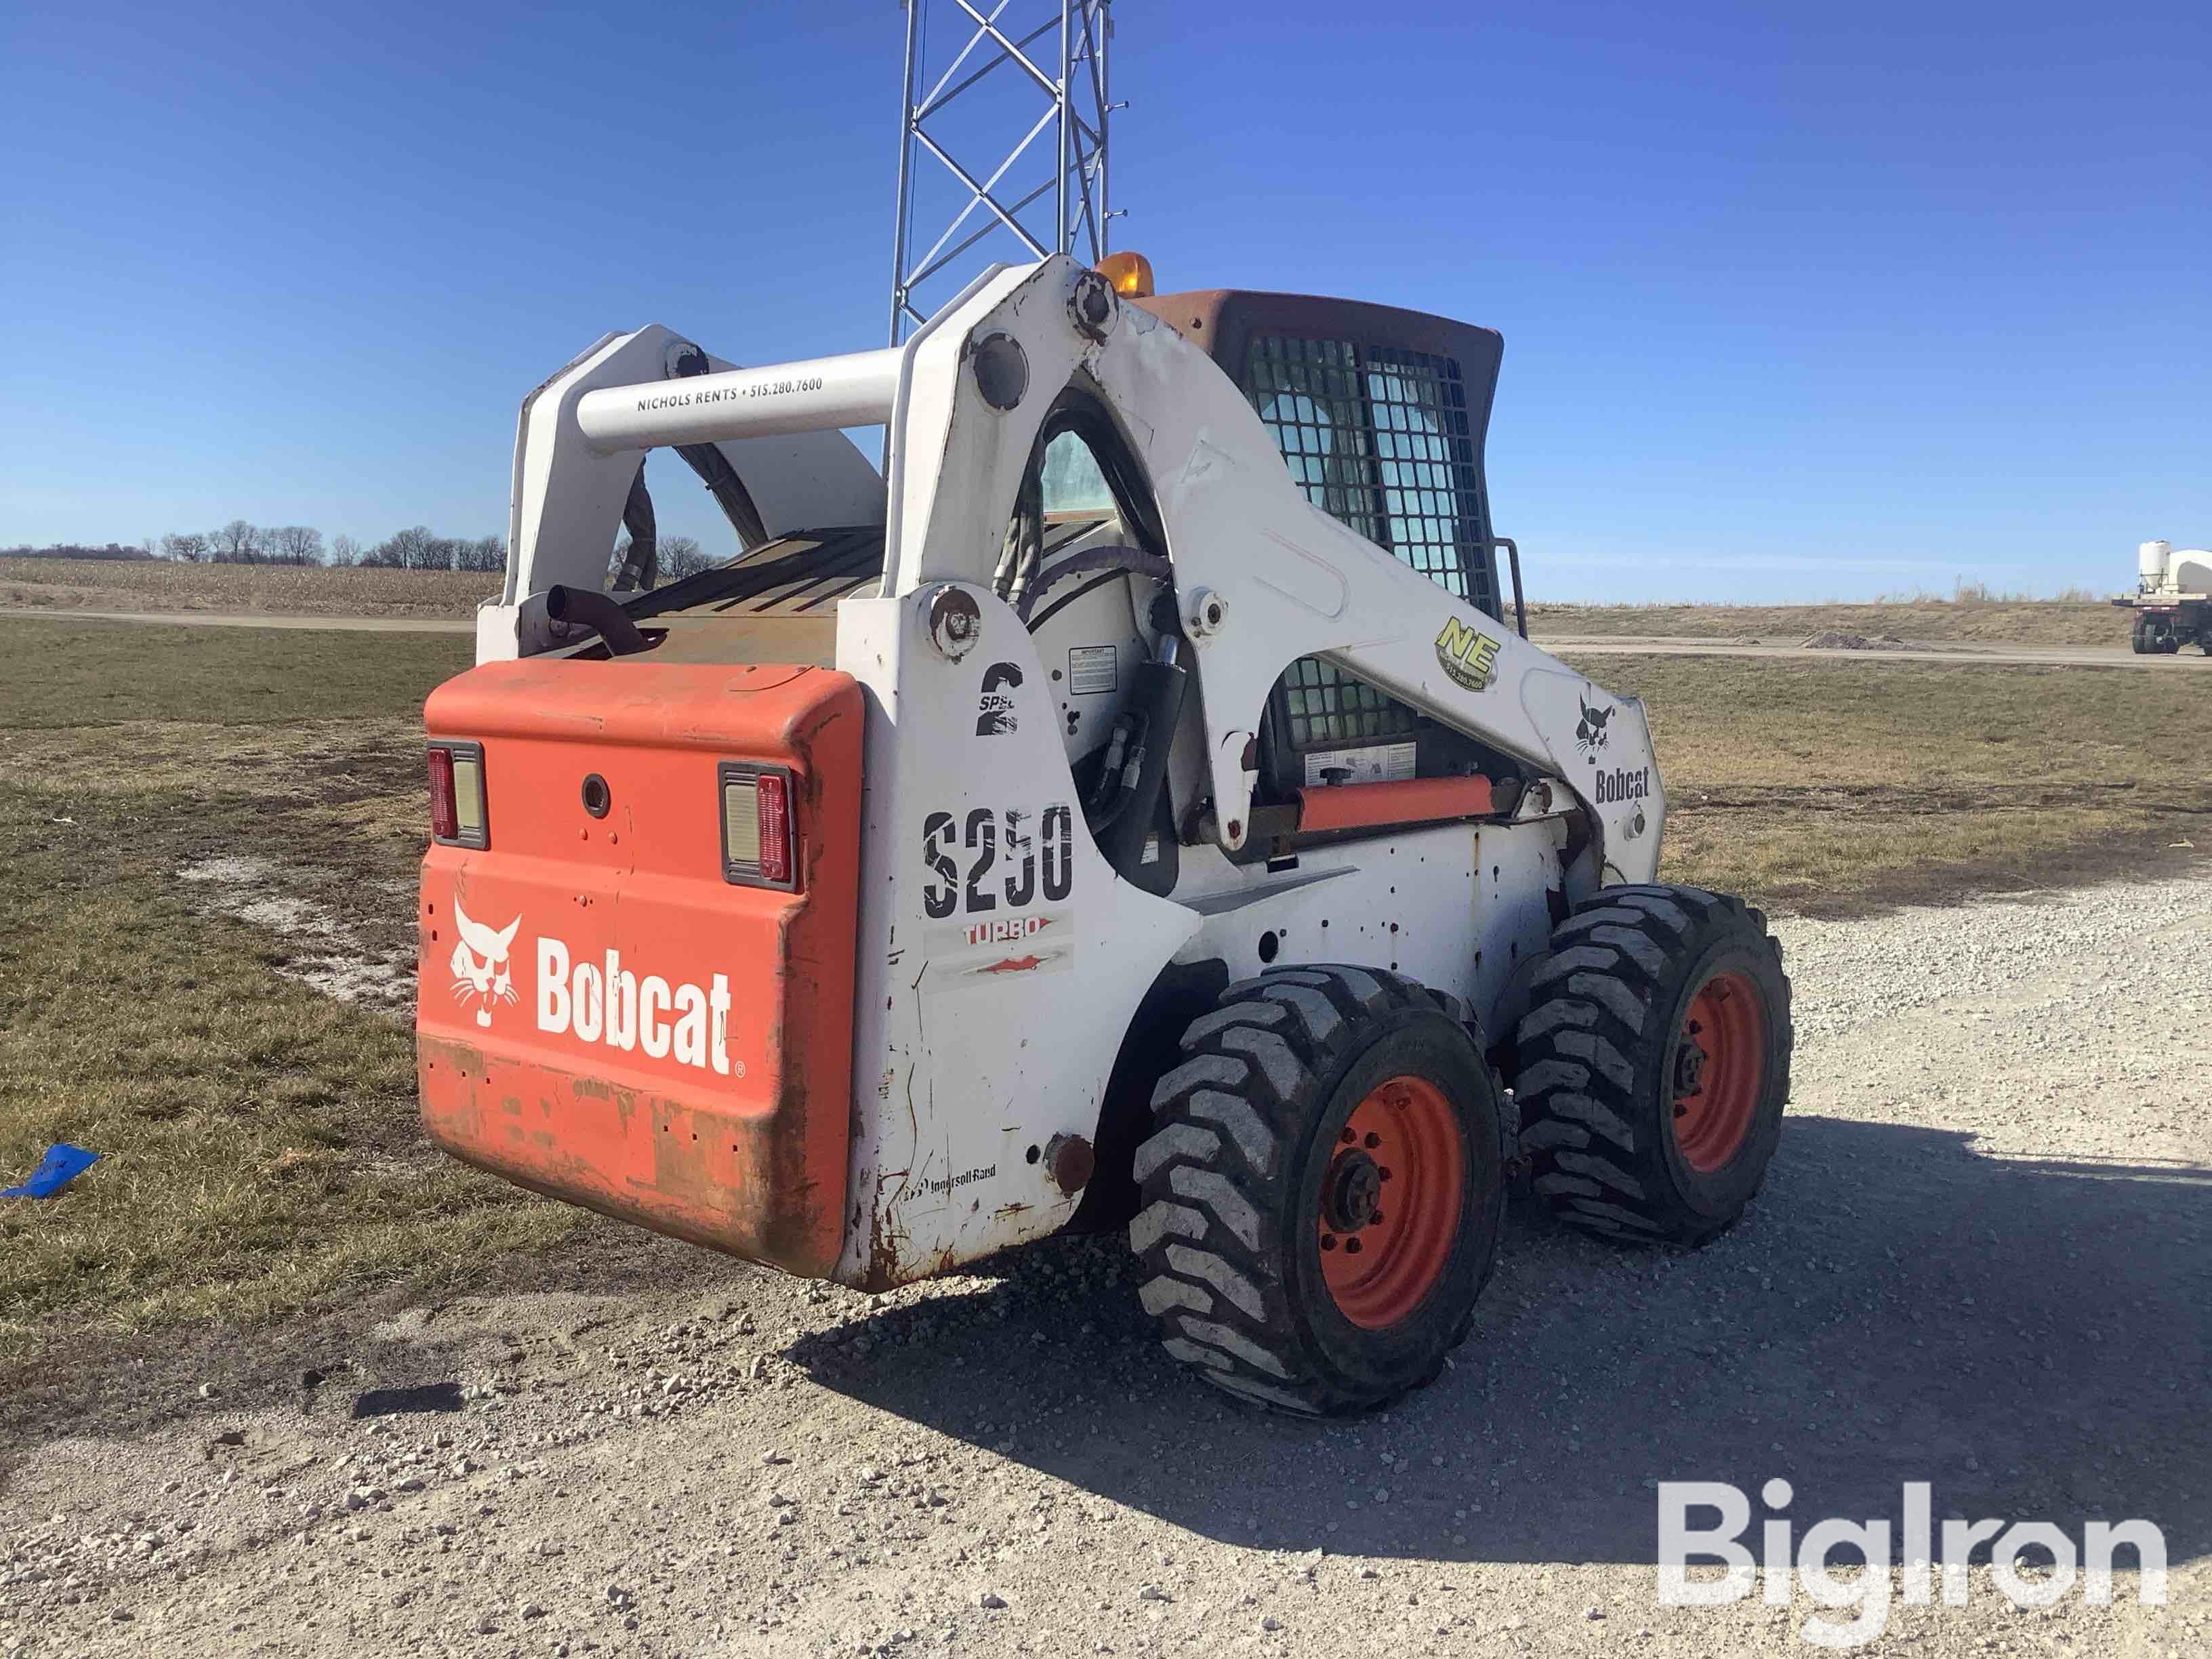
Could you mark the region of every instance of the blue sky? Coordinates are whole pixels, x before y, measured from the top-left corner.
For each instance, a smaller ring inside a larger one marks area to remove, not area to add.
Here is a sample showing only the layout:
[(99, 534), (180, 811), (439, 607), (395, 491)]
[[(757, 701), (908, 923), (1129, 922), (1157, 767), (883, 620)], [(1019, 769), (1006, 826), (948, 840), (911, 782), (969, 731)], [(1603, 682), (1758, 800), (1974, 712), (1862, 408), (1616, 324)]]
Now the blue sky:
[[(2212, 543), (2212, 150), (2203, 121), (2212, 6), (2124, 3), (1426, 3), (1120, 0), (1115, 46), (1117, 243), (1148, 252), (1165, 288), (1243, 286), (1341, 294), (1452, 314), (1502, 329), (1507, 343), (1487, 461), (1498, 528), (1518, 538), (1535, 595), (1599, 599), (1857, 598), (1977, 578), (2029, 591), (2130, 586), (2136, 540)], [(173, 3), (16, 8), (0, 19), (0, 542), (126, 539), (244, 516), (374, 539), (419, 520), (452, 535), (503, 531), (514, 412), (526, 391), (604, 331), (659, 319), (744, 362), (874, 346), (884, 331), (902, 21), (893, 0), (791, 6), (210, 5)], [(664, 526), (711, 530), (696, 491), (662, 488)]]

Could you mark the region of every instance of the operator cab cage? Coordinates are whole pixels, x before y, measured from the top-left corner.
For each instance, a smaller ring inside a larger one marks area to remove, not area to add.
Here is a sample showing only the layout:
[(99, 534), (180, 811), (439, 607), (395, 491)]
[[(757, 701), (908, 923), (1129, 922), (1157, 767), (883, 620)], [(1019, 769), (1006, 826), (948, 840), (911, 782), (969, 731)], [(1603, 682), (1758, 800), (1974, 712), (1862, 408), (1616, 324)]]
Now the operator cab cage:
[[(1135, 301), (1205, 349), (1249, 400), (1307, 499), (1340, 523), (1492, 617), (1504, 620), (1482, 457), (1503, 346), (1498, 331), (1387, 306), (1310, 296), (1237, 290), (1206, 290)], [(1362, 756), (1382, 760), (1392, 777), (1508, 772), (1510, 764), (1322, 657), (1304, 657), (1290, 665), (1267, 700), (1260, 740), (1261, 800), (1288, 801), (1305, 785), (1337, 780), (1336, 766)], [(1255, 803), (1254, 854), (1290, 851), (1289, 843), (1262, 831), (1279, 815)]]
[(1502, 352), (1498, 331), (1387, 306), (1297, 295), (1216, 289), (1142, 298), (1133, 301), (1202, 347), (1244, 392), (1279, 447), (1291, 476), (1314, 505), (1493, 618), (1503, 617), (1484, 468), (1484, 447)]

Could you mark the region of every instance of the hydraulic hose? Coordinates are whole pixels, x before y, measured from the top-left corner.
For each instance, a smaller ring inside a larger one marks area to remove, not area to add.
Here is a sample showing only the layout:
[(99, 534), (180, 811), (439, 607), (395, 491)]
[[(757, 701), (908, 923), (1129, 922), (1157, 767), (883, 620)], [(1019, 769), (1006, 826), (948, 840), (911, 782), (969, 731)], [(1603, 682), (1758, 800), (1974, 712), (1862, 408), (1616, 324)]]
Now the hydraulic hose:
[(1172, 743), (1188, 682), (1188, 674), (1176, 660), (1180, 641), (1172, 635), (1162, 637), (1159, 658), (1139, 665), (1133, 676), (1129, 708), (1132, 718), (1127, 752), (1114, 797), (1102, 802), (1091, 826), (1101, 854), (1121, 877), (1135, 884), (1147, 836), (1154, 827)]
[(1025, 586), (1010, 601), (1024, 623), (1030, 623), (1031, 613), (1045, 592), (1072, 576), (1093, 571), (1123, 571), (1166, 584), (1173, 589), (1173, 566), (1168, 558), (1123, 544), (1108, 544), (1081, 551), (1056, 562), (1042, 580)]

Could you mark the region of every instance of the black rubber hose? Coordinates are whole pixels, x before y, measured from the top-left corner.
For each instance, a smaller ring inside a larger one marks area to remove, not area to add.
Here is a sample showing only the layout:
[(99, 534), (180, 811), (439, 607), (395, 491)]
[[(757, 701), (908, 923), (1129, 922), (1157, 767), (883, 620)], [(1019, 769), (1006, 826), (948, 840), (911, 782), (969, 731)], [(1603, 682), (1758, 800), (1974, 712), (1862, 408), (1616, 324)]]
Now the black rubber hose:
[(1169, 757), (1188, 681), (1188, 672), (1176, 663), (1154, 660), (1140, 664), (1133, 674), (1130, 708), (1138, 716), (1139, 752), (1126, 763), (1120, 803), (1110, 807), (1103, 821), (1091, 826), (1100, 852), (1118, 874), (1134, 883), (1148, 834), (1154, 829), (1158, 800), (1164, 784)]
[(606, 644), (611, 655), (617, 656), (645, 651), (648, 647), (638, 628), (622, 606), (605, 593), (555, 584), (545, 592), (545, 614), (554, 623), (579, 624), (596, 630)]
[(613, 586), (621, 589), (647, 591), (657, 584), (657, 523), (653, 501), (645, 482), (645, 464), (641, 461), (631, 483), (623, 514), (623, 526), (632, 539)]
[(1109, 544), (1081, 551), (1057, 562), (1020, 595), (1015, 605), (1018, 616), (1026, 623), (1038, 601), (1048, 589), (1074, 575), (1095, 570), (1121, 570), (1173, 586), (1173, 566), (1166, 557), (1121, 544)]

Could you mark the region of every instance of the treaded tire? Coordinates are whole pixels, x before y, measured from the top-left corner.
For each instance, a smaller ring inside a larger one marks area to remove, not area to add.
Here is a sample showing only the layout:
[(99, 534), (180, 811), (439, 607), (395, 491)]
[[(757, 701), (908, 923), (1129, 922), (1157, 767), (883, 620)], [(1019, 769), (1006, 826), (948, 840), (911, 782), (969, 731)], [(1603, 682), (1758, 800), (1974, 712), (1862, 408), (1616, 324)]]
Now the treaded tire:
[[(1584, 902), (1554, 931), (1549, 952), (1533, 975), (1531, 1008), (1519, 1027), (1516, 1098), (1535, 1188), (1569, 1224), (1616, 1240), (1698, 1245), (1733, 1225), (1759, 1188), (1780, 1135), (1794, 1039), (1789, 981), (1762, 913), (1735, 897), (1687, 887), (1653, 884), (1607, 887)], [(1702, 988), (1718, 980), (1726, 994), (1756, 995), (1759, 1036), (1735, 1046), (1756, 1051), (1756, 1077), (1744, 1083), (1738, 1142), (1717, 1161), (1710, 1144), (1689, 1143), (1710, 1167), (1695, 1168), (1676, 1127), (1681, 1055), (1686, 1024)]]
[[(1474, 1304), (1495, 1263), (1504, 1207), (1496, 1083), (1455, 1000), (1381, 969), (1304, 964), (1228, 987), (1214, 1011), (1193, 1022), (1182, 1039), (1187, 1059), (1162, 1079), (1152, 1097), (1157, 1131), (1139, 1147), (1134, 1167), (1143, 1200), (1129, 1234), (1146, 1274), (1139, 1299), (1161, 1326), (1165, 1348), (1212, 1384), (1255, 1402), (1302, 1414), (1330, 1414), (1376, 1407), (1431, 1379), (1469, 1329)], [(1353, 1324), (1334, 1300), (1322, 1260), (1322, 1190), (1353, 1114), (1385, 1081), (1409, 1077), (1433, 1087), (1458, 1132), (1459, 1208), (1434, 1278), (1405, 1316), (1376, 1329)]]

